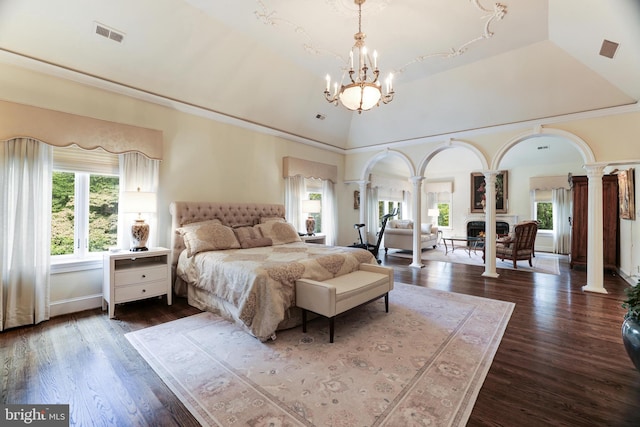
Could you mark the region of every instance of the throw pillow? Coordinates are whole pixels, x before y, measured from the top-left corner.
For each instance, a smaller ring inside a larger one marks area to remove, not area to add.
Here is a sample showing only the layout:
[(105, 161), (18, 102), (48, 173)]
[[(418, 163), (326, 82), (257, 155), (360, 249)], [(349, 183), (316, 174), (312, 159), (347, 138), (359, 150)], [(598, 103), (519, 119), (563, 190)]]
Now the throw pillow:
[(282, 222), (286, 222), (285, 218), (279, 217), (260, 217), (260, 223), (266, 223), (272, 221)]
[(191, 257), (201, 252), (229, 249), (238, 249), (241, 247), (232, 229), (212, 220), (213, 221), (205, 221), (198, 223), (189, 224), (176, 230), (182, 235), (187, 251), (187, 256)]
[(292, 224), (286, 222), (270, 221), (265, 223), (257, 224), (256, 227), (260, 230), (263, 237), (271, 238), (274, 246), (287, 243), (297, 242), (301, 241), (300, 237)]
[(432, 230), (432, 224), (430, 223), (428, 224), (422, 224), (421, 227), (421, 233), (427, 234), (431, 234)]
[(234, 232), (242, 248), (244, 249), (257, 247), (272, 246), (273, 243), (271, 239), (267, 237), (263, 237), (259, 229), (255, 227), (251, 226), (245, 226), (241, 227), (234, 228)]

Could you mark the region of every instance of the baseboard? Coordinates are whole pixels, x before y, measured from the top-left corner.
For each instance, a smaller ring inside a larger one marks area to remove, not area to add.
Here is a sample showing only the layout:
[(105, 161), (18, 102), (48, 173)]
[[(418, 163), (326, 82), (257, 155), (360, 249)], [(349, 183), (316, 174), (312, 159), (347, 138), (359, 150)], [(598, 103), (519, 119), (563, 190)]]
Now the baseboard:
[(50, 317), (51, 317), (98, 308), (98, 307), (102, 307), (102, 301), (103, 297), (102, 294), (97, 294), (76, 298), (50, 302)]

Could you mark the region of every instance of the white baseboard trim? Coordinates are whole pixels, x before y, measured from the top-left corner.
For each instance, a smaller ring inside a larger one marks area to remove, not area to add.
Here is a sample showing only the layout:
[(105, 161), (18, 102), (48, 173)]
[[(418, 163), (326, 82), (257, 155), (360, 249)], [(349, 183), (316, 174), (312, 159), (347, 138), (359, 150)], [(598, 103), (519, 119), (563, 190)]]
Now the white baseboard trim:
[(102, 294), (92, 295), (69, 299), (51, 302), (50, 305), (50, 317), (53, 317), (66, 314), (102, 307)]

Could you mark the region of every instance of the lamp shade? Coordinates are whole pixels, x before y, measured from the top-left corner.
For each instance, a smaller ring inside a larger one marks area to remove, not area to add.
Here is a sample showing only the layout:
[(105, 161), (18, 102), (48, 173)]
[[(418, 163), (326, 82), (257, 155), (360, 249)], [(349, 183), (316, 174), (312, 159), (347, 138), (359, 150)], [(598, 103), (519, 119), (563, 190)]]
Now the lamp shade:
[(439, 215), (439, 210), (437, 209), (428, 209), (428, 216), (431, 217), (438, 217)]
[(151, 192), (131, 191), (124, 191), (122, 197), (121, 202), (123, 206), (123, 213), (151, 213), (156, 212), (156, 205), (157, 201), (156, 197), (156, 193)]
[(305, 213), (319, 213), (321, 209), (321, 204), (320, 200), (303, 200), (302, 203), (302, 211)]

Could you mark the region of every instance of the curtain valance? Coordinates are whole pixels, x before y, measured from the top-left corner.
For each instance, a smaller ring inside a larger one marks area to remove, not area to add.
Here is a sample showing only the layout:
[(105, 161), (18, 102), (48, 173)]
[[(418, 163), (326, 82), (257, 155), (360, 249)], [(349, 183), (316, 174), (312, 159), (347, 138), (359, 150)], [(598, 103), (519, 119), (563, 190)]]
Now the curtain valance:
[(161, 131), (123, 124), (21, 104), (5, 101), (0, 101), (0, 140), (7, 140), (17, 137), (30, 137), (54, 146), (67, 146), (74, 144), (86, 149), (93, 149), (100, 147), (111, 153), (118, 154), (130, 152), (139, 152), (152, 159), (161, 160), (163, 151), (163, 137)]
[(570, 185), (569, 180), (567, 175), (563, 175), (559, 176), (546, 176), (530, 177), (530, 190), (549, 190), (561, 188), (570, 189)]
[(428, 181), (424, 183), (424, 189), (425, 193), (453, 193), (453, 181)]
[(337, 182), (337, 166), (302, 159), (291, 157), (283, 157), (283, 176), (284, 178), (296, 176), (301, 176), (307, 178), (315, 178), (332, 181), (335, 185)]
[(405, 191), (410, 192), (412, 188), (411, 184), (408, 180), (408, 178), (404, 179), (380, 175), (370, 174), (370, 186), (373, 188), (377, 188), (384, 194), (403, 192)]

